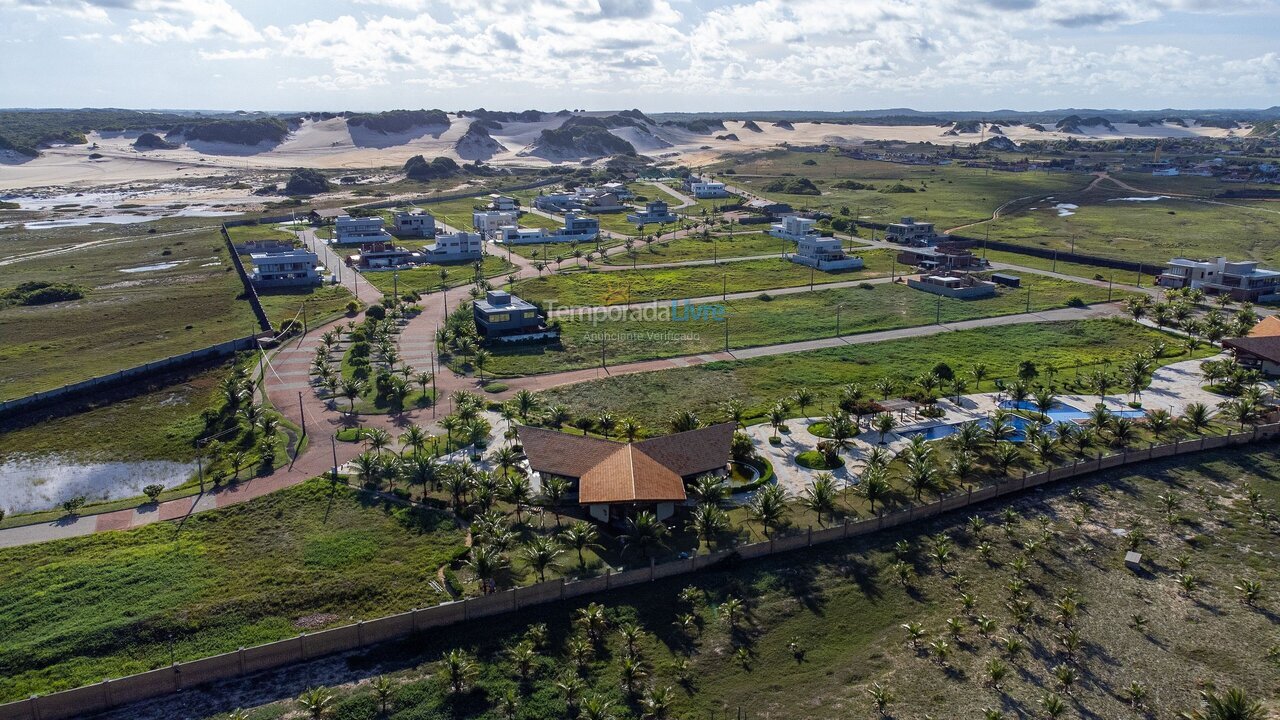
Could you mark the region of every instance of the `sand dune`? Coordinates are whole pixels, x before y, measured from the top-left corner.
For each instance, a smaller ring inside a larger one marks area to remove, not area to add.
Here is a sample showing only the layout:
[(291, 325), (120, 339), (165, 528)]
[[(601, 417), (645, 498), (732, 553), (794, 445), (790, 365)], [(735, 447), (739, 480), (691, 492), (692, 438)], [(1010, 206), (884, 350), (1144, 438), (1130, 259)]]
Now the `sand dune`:
[[(89, 136), (90, 145), (53, 147), (34, 160), (7, 156), (0, 165), (0, 191), (56, 186), (100, 186), (134, 182), (217, 177), (249, 171), (280, 171), (298, 167), (358, 171), (400, 166), (412, 155), (459, 157), (454, 146), (473, 120), (453, 117), (451, 127), (424, 127), (397, 134), (383, 134), (349, 126), (342, 117), (329, 120), (305, 122), (280, 143), (249, 147), (214, 143), (188, 143), (178, 148), (140, 151), (131, 146), (138, 133), (94, 133)], [(925, 141), (944, 145), (977, 143), (980, 134), (945, 135), (947, 128), (932, 126), (892, 126), (794, 122), (794, 129), (777, 128), (771, 122), (758, 122), (760, 132), (745, 128), (743, 122), (725, 121), (726, 131), (703, 135), (672, 127), (656, 127), (651, 135), (630, 127), (613, 131), (637, 147), (638, 152), (691, 165), (710, 163), (729, 153), (784, 145), (857, 144), (872, 140)], [(1101, 127), (1086, 128), (1086, 134), (1042, 132), (1019, 126), (1002, 128), (1005, 135), (1014, 141), (1075, 138), (1082, 141), (1124, 138), (1215, 137), (1248, 133), (1247, 129), (1230, 131), (1218, 128), (1165, 126), (1145, 127), (1117, 122), (1114, 131)], [(548, 160), (520, 155), (544, 129), (558, 127), (566, 118), (550, 116), (541, 122), (507, 123), (489, 134), (507, 149), (492, 156), (488, 162), (499, 165), (546, 166)], [(715, 135), (736, 134), (738, 141), (716, 140)], [(101, 159), (89, 160), (89, 153), (100, 153)]]

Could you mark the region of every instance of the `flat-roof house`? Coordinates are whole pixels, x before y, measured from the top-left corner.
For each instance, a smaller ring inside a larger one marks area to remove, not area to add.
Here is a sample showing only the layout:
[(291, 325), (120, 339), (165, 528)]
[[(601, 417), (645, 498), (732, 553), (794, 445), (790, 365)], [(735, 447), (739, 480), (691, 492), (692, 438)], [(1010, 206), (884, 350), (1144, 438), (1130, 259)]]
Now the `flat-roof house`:
[(514, 211), (491, 211), (473, 211), (472, 223), (476, 231), (481, 233), (488, 237), (497, 235), (501, 227), (517, 224), (518, 213)]
[(1222, 346), (1232, 352), (1238, 365), (1245, 368), (1259, 371), (1265, 375), (1274, 377), (1280, 375), (1280, 336), (1275, 336), (1230, 338), (1222, 340)]
[(576, 211), (599, 213), (619, 212), (626, 208), (619, 196), (600, 188), (580, 187), (570, 193), (564, 192), (541, 195), (534, 199), (535, 207), (547, 212), (563, 212)]
[(907, 278), (907, 284), (911, 288), (955, 299), (974, 299), (994, 296), (998, 293), (996, 284), (971, 275), (924, 274), (916, 278)]
[(632, 213), (626, 216), (629, 222), (639, 225), (667, 223), (673, 223), (678, 220), (677, 216), (669, 210), (668, 204), (660, 200), (647, 202), (645, 210)]
[(434, 243), (425, 248), (426, 258), (432, 262), (446, 262), (478, 259), (482, 257), (484, 249), (484, 238), (480, 233), (457, 232), (437, 235)]
[(599, 235), (599, 222), (596, 218), (580, 217), (571, 212), (566, 214), (564, 227), (547, 234), (546, 239), (553, 242), (589, 242), (595, 240)]
[(695, 198), (703, 199), (718, 198), (726, 198), (730, 195), (724, 182), (708, 181), (697, 181), (689, 183), (689, 191), (693, 194)]
[(431, 214), (418, 210), (412, 211), (398, 211), (394, 213), (394, 234), (403, 237), (410, 237), (429, 238), (434, 236), (436, 231), (436, 220)]
[(508, 225), (500, 228), (497, 240), (501, 243), (510, 245), (519, 244), (527, 244), (549, 242), (547, 230), (540, 228), (522, 228), (512, 225)]
[(518, 211), (519, 204), (516, 198), (497, 194), (490, 194), (487, 209), (499, 211)]
[(839, 239), (832, 237), (823, 237), (815, 234), (798, 241), (796, 251), (788, 257), (793, 262), (825, 271), (852, 270), (861, 269), (865, 264), (860, 257), (846, 255)]
[(931, 223), (916, 222), (913, 217), (903, 217), (900, 222), (887, 225), (885, 231), (885, 240), (901, 244), (922, 246), (933, 244), (936, 240), (935, 224)]
[(393, 238), (384, 228), (384, 223), (381, 217), (353, 217), (345, 215), (338, 217), (335, 222), (335, 236), (334, 243), (339, 245), (350, 244), (359, 244), (373, 242), (390, 242)]
[(399, 268), (424, 260), (423, 255), (388, 243), (377, 242), (362, 245), (359, 253), (348, 258), (348, 263), (356, 265), (362, 268), (374, 270)]
[(254, 253), (249, 256), (253, 267), (249, 277), (253, 286), (262, 288), (275, 287), (300, 286), (317, 284), (322, 280), (316, 269), (318, 258), (315, 253), (304, 249), (293, 249), (282, 252)]
[(761, 199), (753, 199), (745, 202), (745, 208), (750, 211), (761, 213), (769, 217), (779, 217), (787, 215), (793, 212), (793, 208), (787, 203)]
[(1280, 272), (1259, 268), (1256, 261), (1229, 261), (1222, 257), (1208, 260), (1196, 260), (1184, 258), (1175, 258), (1169, 261), (1165, 270), (1157, 279), (1157, 284), (1163, 287), (1178, 289), (1183, 288), (1201, 289), (1208, 294), (1229, 294), (1234, 300), (1254, 302), (1277, 299), (1277, 288), (1280, 284)]
[(944, 242), (937, 245), (906, 248), (897, 255), (896, 262), (929, 271), (971, 270), (983, 268), (987, 265), (982, 258), (973, 254), (966, 243), (952, 243)]
[(489, 290), (484, 299), (473, 302), (473, 316), (480, 336), (488, 342), (516, 342), (554, 338), (558, 332), (546, 327), (544, 318), (536, 306), (503, 290)]
[(769, 235), (797, 243), (805, 239), (818, 236), (818, 232), (814, 227), (816, 220), (795, 216), (782, 217), (782, 222), (771, 225)]
[(325, 208), (323, 209), (313, 209), (308, 213), (308, 218), (312, 223), (317, 225), (332, 224), (338, 217), (346, 215), (346, 212), (340, 208)]
[(517, 433), (532, 470), (541, 474), (558, 476), (569, 480), (580, 504), (586, 507), (591, 517), (599, 522), (620, 524), (640, 511), (652, 511), (660, 521), (672, 517), (677, 503), (683, 503), (687, 497), (685, 483), (703, 474), (727, 474), (735, 423), (723, 423), (705, 428), (629, 443), (568, 434), (549, 429), (520, 426)]
[(627, 187), (625, 183), (619, 182), (611, 182), (602, 184), (600, 189), (615, 196), (622, 201), (627, 201), (635, 198), (635, 194)]

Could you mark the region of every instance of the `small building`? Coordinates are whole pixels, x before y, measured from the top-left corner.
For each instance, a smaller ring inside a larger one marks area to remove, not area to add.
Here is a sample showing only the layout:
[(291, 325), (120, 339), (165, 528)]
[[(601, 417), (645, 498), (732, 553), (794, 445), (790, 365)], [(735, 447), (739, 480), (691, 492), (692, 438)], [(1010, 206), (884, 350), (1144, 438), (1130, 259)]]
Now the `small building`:
[(1267, 376), (1273, 377), (1280, 376), (1280, 336), (1230, 338), (1222, 340), (1222, 346), (1233, 353), (1235, 361), (1240, 367), (1251, 370), (1256, 370)]
[(1275, 337), (1280, 336), (1280, 318), (1273, 315), (1269, 315), (1262, 318), (1248, 333), (1248, 337), (1258, 338), (1265, 337)]
[(397, 247), (390, 243), (377, 242), (362, 245), (359, 254), (353, 255), (348, 258), (348, 264), (354, 265), (363, 269), (376, 270), (393, 269), (410, 265), (425, 259), (421, 253), (417, 253)]
[(782, 218), (782, 222), (771, 225), (769, 234), (778, 238), (798, 243), (805, 239), (819, 236), (818, 231), (814, 228), (815, 220), (792, 215)]
[(570, 491), (594, 520), (619, 527), (640, 512), (653, 512), (660, 521), (674, 516), (676, 505), (687, 500), (686, 483), (704, 474), (727, 475), (731, 456), (731, 446), (736, 424), (724, 423), (705, 428), (634, 442), (623, 442), (568, 434), (550, 429), (520, 426), (517, 433), (532, 470), (542, 475), (563, 477), (570, 482)]
[(896, 261), (901, 264), (919, 268), (928, 271), (963, 271), (980, 269), (986, 266), (986, 261), (972, 253), (967, 243), (946, 242), (935, 245), (906, 248), (897, 255)]
[(515, 225), (517, 223), (518, 213), (514, 211), (491, 211), (473, 211), (472, 223), (476, 231), (488, 237), (497, 235), (503, 226)]
[(340, 208), (326, 208), (322, 209), (313, 209), (309, 212), (308, 217), (309, 221), (316, 225), (326, 225), (333, 224), (338, 217), (346, 215), (346, 212)]
[(304, 249), (292, 249), (282, 252), (254, 253), (250, 255), (252, 269), (249, 280), (256, 287), (265, 288), (315, 285), (321, 283), (321, 278), (316, 269), (318, 258), (315, 253)]
[(291, 251), (295, 247), (292, 241), (288, 240), (278, 240), (265, 239), (261, 240), (251, 240), (239, 243), (233, 243), (233, 248), (236, 253), (240, 255), (258, 253), (282, 253)]
[(418, 210), (412, 211), (398, 211), (394, 213), (394, 221), (395, 235), (403, 237), (410, 237), (427, 238), (434, 237), (436, 230), (436, 220), (431, 214)]
[(990, 275), (991, 282), (1009, 287), (1020, 287), (1020, 278), (1021, 277), (1005, 273), (994, 273)]
[(726, 198), (730, 196), (725, 183), (712, 181), (696, 181), (689, 183), (688, 188), (695, 198), (701, 199), (722, 198)]
[(594, 218), (580, 217), (573, 213), (566, 213), (564, 227), (547, 234), (547, 240), (554, 242), (588, 242), (596, 240), (599, 235), (599, 221)]
[(337, 218), (335, 222), (335, 238), (333, 242), (338, 245), (355, 244), (361, 244), (373, 242), (391, 242), (392, 237), (384, 228), (383, 218), (377, 217), (354, 217), (343, 215)]
[(777, 218), (788, 215), (794, 212), (792, 207), (787, 203), (761, 199), (753, 199), (746, 202), (744, 206), (746, 210), (762, 214), (769, 218)]
[(558, 335), (557, 331), (548, 328), (545, 324), (545, 319), (536, 306), (503, 290), (489, 290), (483, 300), (476, 300), (473, 304), (473, 314), (479, 335), (487, 342), (522, 342), (545, 339), (552, 339)]
[(648, 202), (644, 211), (640, 211), (626, 215), (628, 221), (637, 225), (675, 223), (679, 218), (670, 211), (667, 202), (659, 200)]
[(439, 234), (435, 237), (436, 242), (424, 248), (427, 261), (438, 263), (480, 259), (483, 255), (484, 249), (484, 238), (480, 233), (457, 232), (455, 233)]
[(513, 197), (496, 194), (491, 194), (486, 209), (504, 212), (519, 211), (519, 203), (517, 199)]
[(932, 245), (936, 242), (937, 236), (934, 223), (917, 222), (911, 217), (903, 217), (900, 222), (887, 225), (885, 229), (885, 240), (905, 245), (922, 246)]
[(607, 193), (614, 195), (621, 201), (629, 201), (635, 199), (635, 193), (628, 188), (625, 183), (619, 182), (610, 182), (602, 184), (600, 189)]
[(572, 211), (581, 212), (604, 213), (617, 212), (627, 209), (618, 196), (602, 188), (580, 187), (572, 192), (564, 192), (541, 195), (534, 199), (535, 207), (546, 212), (566, 213)]
[(549, 241), (547, 230), (540, 228), (522, 228), (512, 225), (500, 227), (498, 242), (509, 245), (543, 243)]
[(863, 268), (865, 262), (859, 257), (846, 255), (839, 239), (832, 237), (823, 237), (815, 234), (798, 242), (796, 251), (788, 258), (793, 262), (824, 271), (856, 270)]
[(1157, 279), (1157, 284), (1163, 287), (1178, 289), (1187, 288), (1200, 289), (1209, 294), (1227, 294), (1237, 301), (1259, 302), (1280, 299), (1276, 290), (1280, 283), (1280, 272), (1260, 268), (1257, 261), (1229, 261), (1222, 257), (1209, 260), (1196, 260), (1184, 258), (1175, 258), (1169, 261), (1165, 270)]
[(971, 275), (922, 275), (917, 278), (907, 278), (908, 287), (954, 299), (975, 299), (995, 296), (997, 292), (996, 284)]
[(1124, 563), (1127, 569), (1134, 572), (1141, 572), (1142, 568), (1142, 554), (1135, 551), (1127, 551), (1124, 558)]

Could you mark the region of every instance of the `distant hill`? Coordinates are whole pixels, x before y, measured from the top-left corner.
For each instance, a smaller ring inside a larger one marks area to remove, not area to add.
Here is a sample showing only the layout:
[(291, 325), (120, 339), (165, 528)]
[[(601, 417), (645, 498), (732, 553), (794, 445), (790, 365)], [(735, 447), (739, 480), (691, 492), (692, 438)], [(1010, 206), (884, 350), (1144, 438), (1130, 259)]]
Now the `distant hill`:
[(574, 160), (604, 157), (614, 155), (633, 155), (637, 152), (631, 143), (609, 132), (609, 128), (630, 125), (637, 121), (615, 115), (607, 118), (572, 116), (557, 128), (544, 129), (536, 140), (520, 154), (541, 157), (552, 160)]
[(348, 126), (362, 127), (372, 131), (387, 134), (401, 133), (417, 127), (447, 127), (451, 124), (447, 114), (441, 110), (395, 110), (377, 113), (359, 113), (346, 115)]
[(403, 169), (409, 179), (425, 181), (450, 177), (458, 174), (461, 170), (457, 163), (448, 157), (438, 157), (428, 162), (422, 155), (415, 155), (406, 162)]
[(147, 132), (142, 134), (133, 142), (133, 147), (140, 150), (169, 149), (174, 149), (180, 146), (169, 142), (154, 133)]
[(455, 144), (455, 150), (459, 157), (468, 160), (487, 160), (500, 153), (506, 152), (507, 148), (491, 136), (484, 124), (486, 120), (474, 120), (466, 132)]
[(537, 110), (529, 110), (517, 112), (503, 111), (491, 111), (480, 107), (475, 110), (457, 112), (458, 117), (471, 117), (483, 120), (501, 123), (514, 122), (541, 122), (547, 114)]

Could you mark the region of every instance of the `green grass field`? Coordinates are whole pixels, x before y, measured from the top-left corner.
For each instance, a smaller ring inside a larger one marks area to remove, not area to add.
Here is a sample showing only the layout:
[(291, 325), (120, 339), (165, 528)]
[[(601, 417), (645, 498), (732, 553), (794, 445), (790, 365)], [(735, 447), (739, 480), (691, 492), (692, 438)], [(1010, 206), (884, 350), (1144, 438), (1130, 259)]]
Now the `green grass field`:
[(306, 315), (309, 325), (314, 326), (345, 313), (347, 303), (356, 298), (343, 285), (327, 285), (319, 287), (265, 289), (258, 292), (259, 299), (273, 327), (279, 329), (284, 323), (296, 318), (298, 322), (302, 322), (302, 306), (306, 304)]
[[(986, 250), (985, 255), (991, 263), (1006, 263), (1064, 274), (1085, 279), (1098, 280), (1109, 280), (1116, 286), (1136, 286), (1138, 279), (1136, 272), (1122, 271), (1098, 265), (1078, 263), (1039, 257), (1013, 252)], [(1142, 278), (1142, 287), (1149, 287), (1154, 284), (1155, 278), (1145, 274)], [(974, 251), (980, 255), (985, 253), (981, 249)]]
[[(943, 298), (893, 283), (780, 295), (768, 300), (749, 298), (725, 302), (729, 328), (729, 347), (735, 349), (828, 337), (836, 335), (836, 306), (841, 306), (839, 331), (844, 335), (988, 317), (1026, 312), (1029, 289), (1031, 311), (1063, 308), (1072, 297), (1090, 304), (1107, 300), (1107, 289), (1030, 274), (1023, 277), (1023, 289), (1001, 288), (997, 297), (966, 301)], [(485, 371), (498, 376), (514, 376), (599, 366), (602, 340), (607, 362), (613, 364), (725, 350), (725, 323), (707, 320), (681, 322), (632, 319), (594, 322), (586, 319), (562, 318), (562, 337), (559, 346), (532, 345), (492, 351), (492, 361)], [(1117, 292), (1114, 299), (1120, 300), (1128, 294)]]
[[(889, 250), (873, 250), (859, 253), (866, 265), (862, 270), (835, 272), (811, 272), (810, 268), (779, 258), (771, 258), (714, 265), (608, 271), (572, 271), (521, 280), (516, 283), (515, 292), (525, 299), (554, 301), (563, 307), (608, 305), (657, 300), (712, 296), (724, 292), (733, 293), (808, 285), (812, 277), (814, 284), (841, 282), (889, 275), (892, 255)], [(572, 260), (562, 266), (567, 270), (572, 267)]]
[[(411, 269), (398, 271), (378, 271), (362, 273), (362, 277), (375, 287), (385, 293), (391, 293), (397, 285), (402, 293), (411, 290), (424, 293), (438, 291), (442, 284), (450, 288), (467, 285), (473, 282), (476, 273), (473, 261), (464, 261), (459, 263), (422, 265)], [(481, 273), (487, 278), (505, 275), (515, 268), (503, 256), (492, 254), (484, 256)], [(440, 274), (443, 269), (446, 275), (443, 281)]]
[(707, 421), (718, 420), (724, 403), (735, 398), (746, 404), (749, 416), (759, 416), (778, 399), (789, 396), (801, 387), (810, 387), (822, 402), (833, 397), (842, 385), (859, 382), (869, 391), (874, 381), (885, 376), (915, 377), (942, 361), (963, 372), (978, 362), (989, 368), (991, 378), (1013, 376), (1020, 361), (1030, 359), (1042, 367), (1049, 363), (1061, 369), (1060, 377), (1071, 377), (1079, 363), (1086, 366), (1109, 360), (1114, 364), (1145, 350), (1157, 338), (1174, 345), (1172, 337), (1118, 318), (984, 328), (929, 336), (738, 361), (722, 362), (604, 379), (541, 392), (543, 405), (565, 404), (575, 416), (597, 417), (602, 411), (632, 417), (649, 427), (662, 427), (677, 409), (700, 409)]
[[(229, 226), (227, 231), (233, 242), (237, 244), (255, 240), (296, 240), (296, 235), (275, 225), (255, 225)], [(304, 224), (298, 227), (306, 227)]]
[[(633, 656), (641, 659), (640, 688), (670, 688), (668, 716), (694, 718), (864, 718), (983, 717), (986, 708), (1000, 709), (1004, 717), (1041, 718), (1048, 694), (1061, 701), (1067, 718), (1177, 717), (1199, 708), (1202, 689), (1240, 688), (1270, 708), (1280, 670), (1268, 656), (1279, 575), (1266, 554), (1276, 544), (1268, 524), (1258, 523), (1241, 495), (1251, 486), (1268, 509), (1280, 498), (1280, 460), (1273, 447), (1213, 453), (1106, 473), (864, 538), (746, 562), (478, 621), (388, 646), (363, 658), (392, 680), (387, 709), (392, 717), (498, 717), (506, 696), (514, 697), (518, 717), (533, 720), (573, 717), (554, 683), (572, 674), (582, 678), (581, 697), (607, 700), (609, 716), (624, 720), (643, 717), (642, 691), (628, 696), (621, 680), (628, 649), (620, 628), (635, 623), (642, 631)], [(352, 720), (375, 720), (382, 712), (363, 665), (335, 679), (334, 716)], [(574, 671), (568, 645), (583, 633), (574, 620), (579, 609), (600, 602), (608, 627), (588, 661)], [(461, 694), (449, 692), (441, 658), (455, 647), (465, 650), (476, 664)], [(544, 623), (547, 641), (535, 651), (530, 679), (521, 681), (510, 651)], [(1122, 562), (1128, 542), (1111, 529), (1143, 529), (1144, 573), (1130, 572)], [(251, 720), (285, 717), (299, 708), (292, 698), (278, 692), (279, 700), (251, 710)], [(1239, 603), (1234, 587), (1244, 579), (1263, 583), (1257, 608)], [(1010, 609), (1011, 580), (1022, 576), (1016, 599), (1029, 601), (1033, 619), (1020, 622)], [(937, 537), (950, 537), (949, 558), (942, 569), (929, 555)], [(1179, 589), (1180, 561), (1200, 580), (1190, 593)], [(870, 692), (877, 686), (887, 689), (886, 715), (877, 711)], [(1136, 713), (1127, 692), (1134, 682), (1147, 691)], [(907, 641), (906, 623), (919, 623), (923, 634), (918, 647)], [(1162, 498), (1171, 494), (1181, 500), (1170, 521)], [(976, 532), (965, 519), (972, 513), (988, 525)], [(1020, 652), (1011, 655), (1004, 640), (1021, 640)], [(1071, 687), (1063, 689), (1061, 667), (1070, 668)], [(949, 652), (938, 660), (930, 645), (946, 645)], [(896, 579), (899, 560), (907, 567), (907, 582)], [(996, 683), (990, 683), (992, 665), (1004, 669)], [(976, 549), (988, 542), (989, 560)], [(730, 618), (731, 598), (741, 606)]]
[(462, 547), (462, 534), (445, 515), (431, 511), (412, 511), (373, 501), (351, 489), (317, 480), (242, 505), (194, 515), (182, 524), (160, 523), (142, 528), (0, 551), (0, 630), (5, 637), (0, 663), (6, 670), (0, 684), (0, 699), (10, 700), (164, 666), (174, 659), (189, 659), (295, 635), (299, 632), (436, 603), (447, 599), (428, 586), (440, 566), (450, 561)]
[[(785, 251), (794, 251), (795, 244), (763, 233), (740, 233), (731, 235), (713, 235), (708, 238), (697, 236), (683, 238), (664, 243), (649, 243), (637, 242), (633, 248), (635, 255), (634, 264), (643, 265), (723, 258), (778, 255)], [(608, 256), (604, 263), (609, 265), (633, 265), (633, 259), (624, 252)]]
[[(0, 305), (0, 400), (23, 396), (251, 334), (259, 330), (247, 301), (239, 298), (244, 289), (232, 266), (219, 232), (215, 228), (148, 235), (144, 227), (132, 228), (100, 238), (82, 235), (79, 240), (102, 239), (101, 243), (68, 252), (28, 258), (4, 267), (4, 288), (31, 281), (70, 283), (85, 287), (84, 299), (34, 307)], [(62, 245), (62, 240), (50, 240), (40, 245)], [(36, 239), (28, 238), (25, 247), (37, 246)], [(69, 237), (65, 230), (49, 237)]]

